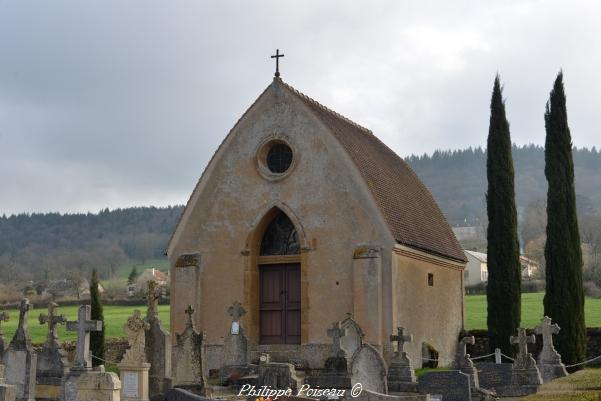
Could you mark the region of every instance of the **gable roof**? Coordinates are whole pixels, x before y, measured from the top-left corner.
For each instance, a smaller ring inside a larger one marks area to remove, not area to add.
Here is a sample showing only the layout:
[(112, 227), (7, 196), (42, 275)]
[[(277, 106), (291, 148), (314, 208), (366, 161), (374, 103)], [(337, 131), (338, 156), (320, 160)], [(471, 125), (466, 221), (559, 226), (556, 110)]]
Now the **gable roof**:
[(322, 105), (280, 80), (280, 83), (305, 104), (313, 113), (332, 133), (347, 152), (361, 174), (386, 221), (395, 239), (398, 243), (437, 255), (465, 262), (466, 257), (446, 219), (429, 191), (408, 164), (375, 136), (372, 132)]
[(465, 250), (465, 253), (470, 255), (477, 259), (478, 261), (486, 263), (487, 261), (487, 255), (488, 254), (475, 251)]
[(320, 104), (276, 77), (273, 81), (244, 113), (232, 128), (215, 153), (202, 174), (184, 209), (172, 234), (168, 245), (169, 249), (199, 186), (211, 163), (229, 136), (249, 112), (273, 85), (281, 85), (301, 101), (331, 132), (346, 151), (364, 179), (394, 238), (398, 243), (436, 255), (467, 263), (466, 257), (446, 219), (429, 191), (408, 164), (367, 129)]

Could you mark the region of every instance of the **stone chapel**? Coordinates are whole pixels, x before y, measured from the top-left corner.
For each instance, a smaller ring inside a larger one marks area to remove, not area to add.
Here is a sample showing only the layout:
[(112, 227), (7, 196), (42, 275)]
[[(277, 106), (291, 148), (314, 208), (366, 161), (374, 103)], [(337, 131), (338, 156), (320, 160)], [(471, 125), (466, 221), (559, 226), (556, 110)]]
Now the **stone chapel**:
[(400, 325), (415, 337), (405, 346), (416, 367), (421, 366), (422, 347), (427, 345), (438, 351), (441, 359), (452, 359), (463, 324), (463, 271), (466, 259), (448, 223), (428, 190), (408, 165), (370, 131), (304, 95), (277, 76), (236, 123), (212, 157), (192, 193), (168, 245), (167, 253), (171, 266), (171, 333), (184, 331), (187, 317), (184, 312), (190, 304), (195, 310), (193, 317), (197, 330), (206, 332), (205, 370), (221, 368), (224, 337), (230, 329), (231, 319), (227, 312), (229, 306), (238, 300), (247, 312), (240, 321), (248, 338), (250, 358), (256, 358), (262, 352), (270, 352), (272, 360), (301, 362), (309, 367), (322, 367), (332, 342), (327, 333), (333, 322), (345, 320), (350, 314), (363, 330), (364, 341), (376, 347), (388, 362), (394, 350), (389, 338)]

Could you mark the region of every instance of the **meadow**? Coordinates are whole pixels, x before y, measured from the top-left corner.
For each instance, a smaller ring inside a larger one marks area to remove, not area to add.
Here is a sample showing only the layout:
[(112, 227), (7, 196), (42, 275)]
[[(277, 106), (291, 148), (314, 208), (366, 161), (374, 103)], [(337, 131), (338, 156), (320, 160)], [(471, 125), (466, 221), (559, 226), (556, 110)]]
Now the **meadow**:
[[(123, 337), (123, 325), (134, 309), (140, 309), (145, 316), (146, 305), (139, 306), (104, 306), (104, 312), (107, 338)], [(487, 304), (485, 295), (470, 295), (465, 297), (465, 329), (486, 329)], [(522, 326), (532, 328), (539, 324), (543, 316), (543, 299), (544, 293), (528, 293), (522, 295)], [(44, 342), (47, 330), (45, 325), (40, 325), (37, 318), (42, 313), (47, 313), (46, 308), (37, 308), (29, 312), (29, 329), (33, 343), (40, 343)], [(585, 312), (587, 327), (601, 327), (601, 299), (585, 298)], [(10, 321), (2, 323), (6, 341), (10, 341), (18, 324), (18, 311), (10, 310)], [(159, 314), (163, 323), (163, 327), (169, 331), (169, 305), (160, 305)], [(66, 307), (59, 307), (59, 313), (63, 314), (70, 320), (76, 320), (77, 314), (77, 306), (70, 306)], [(64, 326), (59, 326), (59, 336), (61, 340), (71, 341), (75, 339), (75, 333), (67, 332)]]
[[(106, 329), (106, 338), (124, 337), (123, 326), (127, 319), (135, 309), (139, 309), (144, 317), (146, 312), (146, 305), (138, 306), (103, 306)], [(28, 322), (29, 332), (34, 343), (42, 343), (45, 341), (47, 332), (47, 325), (41, 325), (37, 319), (40, 314), (47, 314), (47, 308), (36, 308), (30, 311)], [(17, 327), (19, 314), (17, 310), (9, 310), (10, 320), (2, 323), (2, 329), (5, 334), (5, 341), (9, 342), (13, 335)], [(77, 316), (78, 306), (73, 306), (59, 307), (57, 312), (64, 315), (70, 321), (77, 320)], [(159, 305), (159, 314), (165, 329), (169, 330), (169, 305)], [(76, 339), (76, 332), (66, 332), (65, 325), (60, 325), (58, 331), (60, 340), (65, 341), (72, 341)]]
[[(465, 326), (467, 330), (476, 329), (487, 329), (487, 308), (486, 295), (470, 295), (465, 297)], [(528, 293), (522, 294), (522, 326), (528, 328), (532, 328), (539, 324), (543, 317), (543, 301), (544, 293)], [(601, 327), (601, 299), (596, 299), (587, 297), (585, 300), (585, 318), (587, 327)]]

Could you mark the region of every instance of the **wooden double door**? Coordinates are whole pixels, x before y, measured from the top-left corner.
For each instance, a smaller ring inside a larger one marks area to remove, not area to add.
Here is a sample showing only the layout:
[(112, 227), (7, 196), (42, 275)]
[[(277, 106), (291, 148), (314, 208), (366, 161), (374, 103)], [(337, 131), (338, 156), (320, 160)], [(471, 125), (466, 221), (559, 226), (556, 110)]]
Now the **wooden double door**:
[(260, 344), (300, 344), (301, 336), (301, 300), (300, 263), (289, 263), (287, 264), (279, 264), (259, 265), (260, 273), (260, 303), (259, 307), (260, 317)]

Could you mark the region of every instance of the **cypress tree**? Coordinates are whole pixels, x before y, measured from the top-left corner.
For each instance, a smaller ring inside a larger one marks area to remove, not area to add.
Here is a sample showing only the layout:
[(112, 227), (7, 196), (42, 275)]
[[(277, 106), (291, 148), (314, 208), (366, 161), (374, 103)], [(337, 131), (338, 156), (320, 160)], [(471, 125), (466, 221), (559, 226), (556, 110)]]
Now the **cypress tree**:
[(583, 263), (580, 238), (577, 219), (571, 136), (567, 119), (566, 100), (563, 82), (563, 74), (560, 70), (546, 106), (545, 119), (546, 136), (545, 151), (545, 175), (548, 183), (547, 206), (547, 220), (545, 252), (546, 268), (546, 293), (544, 299), (544, 313), (553, 319), (561, 328), (555, 342), (557, 350), (566, 364), (578, 363), (585, 358), (587, 337), (584, 316), (584, 298), (582, 280)]
[(488, 228), (487, 232), (488, 248), (487, 264), (488, 268), (487, 303), (488, 312), (487, 319), (490, 350), (499, 348), (506, 354), (513, 354), (509, 336), (514, 335), (521, 319), (521, 269), (519, 257), (519, 246), (517, 230), (517, 215), (515, 203), (514, 172), (509, 124), (506, 118), (505, 107), (499, 75), (495, 79), (490, 107), (491, 111), (487, 144), (487, 168), (488, 188), (486, 197), (488, 218)]
[(102, 327), (102, 331), (98, 332), (90, 332), (90, 351), (96, 358), (92, 358), (93, 366), (98, 366), (103, 364), (103, 362), (97, 358), (104, 360), (105, 358), (105, 328), (103, 312), (103, 308), (98, 288), (99, 284), (95, 268), (92, 273), (92, 278), (90, 284), (91, 315), (91, 320), (99, 320), (103, 322)]

